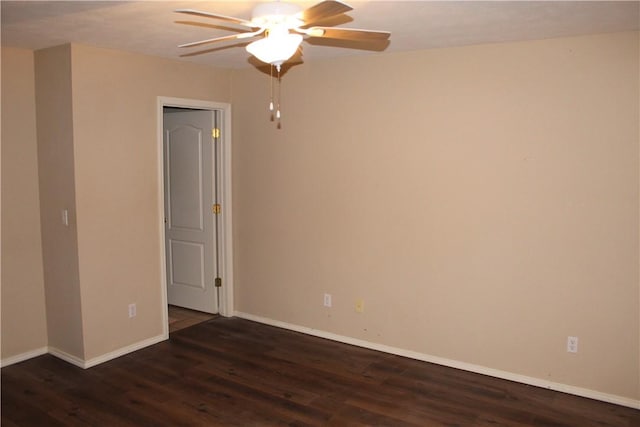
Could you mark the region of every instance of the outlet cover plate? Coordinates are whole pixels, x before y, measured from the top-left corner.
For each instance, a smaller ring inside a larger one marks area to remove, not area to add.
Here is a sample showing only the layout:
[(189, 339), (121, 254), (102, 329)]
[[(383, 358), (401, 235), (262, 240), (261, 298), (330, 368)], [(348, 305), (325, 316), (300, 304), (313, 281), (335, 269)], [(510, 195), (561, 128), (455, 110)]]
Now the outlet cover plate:
[(324, 306), (327, 307), (331, 307), (332, 305), (332, 299), (331, 294), (325, 293), (324, 296)]

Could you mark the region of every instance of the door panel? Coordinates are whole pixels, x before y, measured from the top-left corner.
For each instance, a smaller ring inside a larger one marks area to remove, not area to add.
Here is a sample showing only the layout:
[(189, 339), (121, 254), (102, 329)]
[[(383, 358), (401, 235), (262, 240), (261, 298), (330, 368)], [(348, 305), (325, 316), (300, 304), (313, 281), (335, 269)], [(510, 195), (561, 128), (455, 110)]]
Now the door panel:
[(165, 200), (165, 224), (167, 271), (167, 291), (169, 304), (211, 313), (218, 313), (217, 291), (215, 287), (216, 265), (216, 229), (212, 207), (215, 195), (214, 148), (211, 133), (214, 123), (214, 112), (205, 110), (164, 113)]
[(204, 205), (202, 165), (207, 160), (203, 158), (203, 151), (202, 130), (188, 125), (175, 128), (169, 132), (167, 141), (168, 151), (168, 169), (169, 174), (168, 189), (170, 200), (168, 213), (171, 228), (182, 228), (202, 231), (204, 219), (203, 205)]
[(169, 248), (171, 262), (169, 266), (169, 272), (170, 282), (176, 285), (181, 285), (201, 289), (205, 289), (205, 268), (204, 245), (198, 243), (179, 241), (170, 239)]

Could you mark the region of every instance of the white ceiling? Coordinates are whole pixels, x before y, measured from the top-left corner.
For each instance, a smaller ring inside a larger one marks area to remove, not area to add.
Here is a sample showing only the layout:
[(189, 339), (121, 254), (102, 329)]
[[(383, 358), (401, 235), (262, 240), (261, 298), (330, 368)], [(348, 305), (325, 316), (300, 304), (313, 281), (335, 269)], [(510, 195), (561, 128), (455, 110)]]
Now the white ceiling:
[[(244, 29), (212, 20), (173, 13), (176, 8), (193, 8), (248, 19), (255, 1), (30, 1), (1, 1), (2, 46), (38, 49), (73, 42), (224, 67), (249, 67), (249, 54), (235, 42), (212, 45), (187, 50), (176, 48), (180, 44), (229, 34)], [(640, 1), (412, 1), (346, 1), (355, 8), (338, 26), (391, 31), (391, 42), (384, 52), (394, 52), (485, 43), (538, 39), (585, 34), (636, 30), (640, 29)], [(305, 61), (348, 55), (367, 54), (373, 51), (303, 43)], [(180, 20), (218, 25), (219, 29), (176, 23)], [(213, 48), (217, 49), (198, 56), (180, 57), (181, 54)], [(317, 1), (295, 1), (305, 9)]]

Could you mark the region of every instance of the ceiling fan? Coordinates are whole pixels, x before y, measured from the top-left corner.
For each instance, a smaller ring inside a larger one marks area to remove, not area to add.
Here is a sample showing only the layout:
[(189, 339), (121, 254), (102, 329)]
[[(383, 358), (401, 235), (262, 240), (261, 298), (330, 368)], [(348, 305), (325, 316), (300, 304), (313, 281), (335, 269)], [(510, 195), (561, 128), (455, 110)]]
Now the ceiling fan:
[[(271, 98), (269, 109), (271, 113), (271, 120), (277, 119), (277, 128), (281, 129), (280, 94), (280, 77), (281, 65), (295, 54), (304, 38), (314, 37), (319, 38), (336, 39), (360, 42), (386, 42), (390, 36), (390, 32), (347, 28), (335, 28), (317, 25), (354, 9), (352, 7), (338, 0), (325, 0), (303, 10), (296, 4), (278, 1), (259, 3), (253, 10), (251, 20), (242, 19), (205, 11), (190, 9), (179, 9), (174, 12), (224, 21), (246, 28), (246, 32), (207, 39), (180, 45), (181, 49), (230, 40), (258, 39), (248, 44), (245, 49), (259, 60), (271, 66), (271, 76), (270, 80)], [(273, 67), (277, 70), (278, 93), (275, 114), (274, 109)]]
[(212, 38), (179, 45), (182, 49), (206, 44), (239, 39), (237, 40), (260, 38), (246, 46), (246, 50), (261, 61), (276, 66), (279, 72), (281, 65), (295, 54), (304, 38), (313, 37), (368, 42), (387, 41), (391, 32), (346, 28), (335, 28), (315, 25), (329, 19), (353, 10), (351, 6), (337, 0), (325, 0), (302, 11), (298, 4), (276, 1), (260, 3), (253, 9), (251, 20), (232, 17), (210, 12), (191, 9), (179, 9), (174, 12), (203, 17), (211, 18), (245, 27), (247, 31), (236, 34)]

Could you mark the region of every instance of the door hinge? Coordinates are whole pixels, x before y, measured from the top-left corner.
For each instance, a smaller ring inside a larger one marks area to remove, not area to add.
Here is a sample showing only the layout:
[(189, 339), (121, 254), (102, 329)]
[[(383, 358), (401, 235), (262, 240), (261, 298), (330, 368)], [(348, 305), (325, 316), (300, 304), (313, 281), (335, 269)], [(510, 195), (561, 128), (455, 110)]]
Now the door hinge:
[(215, 214), (220, 214), (221, 210), (221, 205), (219, 204), (214, 204), (212, 207), (212, 212)]
[(222, 279), (220, 277), (216, 277), (218, 278), (215, 278), (215, 287), (218, 288), (222, 287)]
[(218, 128), (213, 128), (212, 131), (211, 136), (212, 134), (212, 138), (220, 138), (220, 129)]

